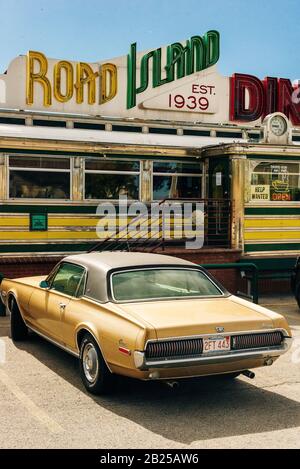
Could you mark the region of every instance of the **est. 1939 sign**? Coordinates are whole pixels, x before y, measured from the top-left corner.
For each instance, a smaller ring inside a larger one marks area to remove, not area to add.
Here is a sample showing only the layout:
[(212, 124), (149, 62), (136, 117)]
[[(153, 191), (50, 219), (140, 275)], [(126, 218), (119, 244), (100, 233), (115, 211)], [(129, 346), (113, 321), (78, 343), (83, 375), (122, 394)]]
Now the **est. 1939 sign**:
[(142, 105), (144, 108), (155, 109), (163, 109), (173, 111), (183, 111), (191, 113), (204, 113), (213, 114), (218, 111), (218, 101), (220, 97), (218, 94), (218, 83), (212, 80), (210, 74), (207, 72), (200, 82), (191, 81), (182, 86), (174, 88), (172, 92), (162, 94), (144, 101)]
[(190, 92), (183, 94), (169, 94), (169, 108), (175, 107), (177, 109), (185, 109), (192, 111), (200, 109), (202, 111), (208, 111), (210, 104), (210, 98), (217, 93), (215, 93), (215, 86), (208, 85), (202, 84), (193, 84), (190, 88)]

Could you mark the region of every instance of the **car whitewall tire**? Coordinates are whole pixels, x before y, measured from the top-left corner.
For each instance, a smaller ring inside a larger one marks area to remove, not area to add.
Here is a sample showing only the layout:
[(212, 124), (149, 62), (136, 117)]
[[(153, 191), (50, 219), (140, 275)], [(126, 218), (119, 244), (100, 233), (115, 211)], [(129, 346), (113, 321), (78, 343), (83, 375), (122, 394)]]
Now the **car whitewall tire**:
[(79, 361), (81, 378), (85, 387), (90, 393), (97, 394), (104, 394), (110, 392), (113, 386), (114, 377), (108, 368), (104, 360), (99, 347), (96, 341), (90, 333), (86, 333), (83, 338), (80, 344), (80, 354)]

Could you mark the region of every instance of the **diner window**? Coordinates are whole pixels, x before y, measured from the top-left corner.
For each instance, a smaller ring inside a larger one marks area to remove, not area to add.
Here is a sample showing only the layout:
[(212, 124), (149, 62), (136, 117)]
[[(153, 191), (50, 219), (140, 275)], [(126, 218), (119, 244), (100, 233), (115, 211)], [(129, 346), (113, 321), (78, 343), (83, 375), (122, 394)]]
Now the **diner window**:
[(120, 196), (127, 196), (128, 199), (139, 200), (140, 172), (140, 161), (126, 160), (111, 160), (90, 158), (85, 161), (85, 199), (109, 199), (114, 200), (119, 199)]
[(281, 202), (300, 201), (300, 168), (298, 162), (272, 161), (251, 161), (250, 182), (250, 198), (251, 202), (266, 202), (270, 201), (275, 202)]
[(70, 184), (71, 180), (70, 165), (70, 158), (26, 156), (9, 156), (9, 198), (36, 199), (70, 199)]
[(200, 163), (163, 162), (153, 162), (153, 200), (161, 200), (169, 198), (175, 199), (184, 198), (192, 199), (201, 198), (202, 192), (202, 164)]

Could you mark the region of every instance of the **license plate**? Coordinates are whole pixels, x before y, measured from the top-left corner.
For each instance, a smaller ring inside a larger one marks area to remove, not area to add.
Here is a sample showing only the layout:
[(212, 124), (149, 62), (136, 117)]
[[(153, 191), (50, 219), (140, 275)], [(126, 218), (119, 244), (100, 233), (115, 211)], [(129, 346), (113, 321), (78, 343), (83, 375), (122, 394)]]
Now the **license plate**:
[(230, 336), (221, 336), (223, 337), (217, 336), (219, 337), (212, 337), (204, 338), (203, 341), (203, 353), (219, 352), (226, 351), (230, 350)]

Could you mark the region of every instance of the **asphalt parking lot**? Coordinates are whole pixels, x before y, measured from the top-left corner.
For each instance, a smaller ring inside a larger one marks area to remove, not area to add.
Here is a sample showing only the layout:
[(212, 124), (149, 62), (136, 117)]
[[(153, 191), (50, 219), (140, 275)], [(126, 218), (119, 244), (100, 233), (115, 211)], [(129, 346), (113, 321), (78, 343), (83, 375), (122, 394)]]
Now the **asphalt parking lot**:
[(95, 397), (87, 394), (79, 377), (77, 360), (36, 336), (28, 342), (13, 344), (9, 336), (8, 318), (0, 318), (0, 341), (5, 344), (6, 354), (4, 363), (0, 363), (0, 448), (245, 448), (300, 448), (300, 312), (292, 297), (271, 297), (262, 299), (261, 303), (285, 315), (290, 323), (295, 340), (293, 348), (271, 367), (257, 370), (255, 379), (239, 378), (232, 382), (214, 378), (197, 379), (181, 382), (180, 387), (174, 390), (158, 382), (143, 383), (131, 380), (120, 380), (117, 391), (109, 397)]

